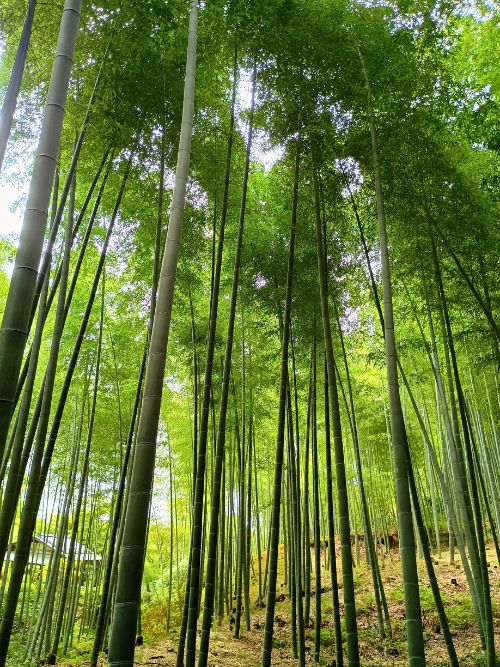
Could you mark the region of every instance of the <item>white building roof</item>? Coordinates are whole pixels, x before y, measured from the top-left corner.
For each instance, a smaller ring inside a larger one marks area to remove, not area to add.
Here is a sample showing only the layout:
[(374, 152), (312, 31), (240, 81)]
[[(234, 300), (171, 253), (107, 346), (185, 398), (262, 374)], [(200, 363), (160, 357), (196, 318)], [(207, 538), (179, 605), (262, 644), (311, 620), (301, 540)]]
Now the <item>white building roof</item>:
[[(45, 565), (50, 560), (50, 556), (56, 547), (58, 536), (53, 534), (36, 534), (33, 538), (28, 558), (29, 563), (40, 565)], [(79, 542), (75, 541), (74, 550), (74, 560), (82, 562), (98, 562), (103, 559), (100, 555), (89, 549)], [(61, 556), (66, 559), (69, 555), (71, 544), (71, 537), (66, 537), (63, 541)], [(5, 558), (9, 557), (9, 560), (14, 560), (15, 552), (17, 543), (13, 542), (11, 547), (10, 554), (6, 554)]]

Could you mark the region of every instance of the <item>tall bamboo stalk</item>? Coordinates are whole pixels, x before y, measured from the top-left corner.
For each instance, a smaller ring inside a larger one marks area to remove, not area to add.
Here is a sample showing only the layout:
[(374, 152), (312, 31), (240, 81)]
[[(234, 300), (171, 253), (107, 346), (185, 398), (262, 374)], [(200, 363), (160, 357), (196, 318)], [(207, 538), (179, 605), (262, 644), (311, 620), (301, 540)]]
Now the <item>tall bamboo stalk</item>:
[(313, 169), (313, 182), (317, 257), (324, 344), (325, 348), (330, 406), (334, 445), (337, 489), (339, 512), (339, 523), (341, 543), (341, 553), (344, 599), (344, 610), (346, 622), (346, 642), (348, 663), (350, 667), (357, 667), (359, 663), (359, 652), (357, 628), (350, 529), (348, 495), (345, 468), (344, 449), (335, 365), (329, 310), (321, 212), (318, 154), (315, 138), (311, 136), (311, 154)]
[(146, 529), (154, 472), (156, 444), (166, 359), (166, 353), (173, 301), (176, 273), (184, 215), (185, 199), (191, 149), (194, 103), (197, 39), (198, 0), (191, 0), (182, 122), (173, 198), (152, 328), (141, 413), (138, 428), (136, 450), (131, 474), (130, 491), (119, 563), (114, 610), (109, 643), (108, 665), (115, 667), (132, 667), (134, 659), (135, 634), (139, 612), (141, 586), (146, 540)]
[(16, 108), (23, 75), (30, 39), (36, 5), (36, 0), (29, 0), (27, 11), (22, 31), (11, 74), (0, 114), (0, 173), (2, 168), (13, 119)]
[(402, 412), (399, 388), (392, 296), (392, 290), (383, 191), (375, 116), (368, 74), (360, 51), (359, 53), (367, 92), (368, 107), (379, 234), (381, 257), (385, 342), (392, 443), (394, 454), (394, 468), (396, 484), (396, 496), (398, 516), (400, 554), (402, 565), (405, 597), (406, 625), (408, 645), (408, 659), (410, 667), (423, 667), (425, 663), (424, 643), (415, 544), (413, 529), (406, 454), (407, 448), (407, 436)]
[(12, 412), (19, 374), (27, 338), (38, 271), (47, 220), (48, 208), (57, 162), (66, 102), (80, 17), (81, 0), (65, 0), (61, 21), (57, 46), (42, 124), (41, 131), (16, 258), (0, 332), (0, 459), (3, 454)]
[(269, 579), (267, 596), (262, 659), (261, 663), (262, 667), (270, 667), (272, 658), (273, 635), (278, 569), (278, 555), (280, 528), (281, 498), (284, 454), (285, 420), (288, 379), (288, 365), (291, 315), (297, 217), (300, 152), (300, 132), (299, 132), (296, 151), (295, 171), (289, 246), (283, 327), (281, 346), (280, 384), (279, 397), (278, 428), (277, 434), (272, 502), (272, 510), (270, 532), (269, 559)]

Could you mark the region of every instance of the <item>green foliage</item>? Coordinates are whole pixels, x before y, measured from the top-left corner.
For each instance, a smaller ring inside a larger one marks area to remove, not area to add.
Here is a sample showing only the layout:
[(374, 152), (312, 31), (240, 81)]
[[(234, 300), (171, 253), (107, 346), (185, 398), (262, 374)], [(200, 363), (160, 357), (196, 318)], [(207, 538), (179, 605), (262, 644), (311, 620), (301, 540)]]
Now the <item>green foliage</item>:
[[(261, 522), (267, 532), (279, 393), (280, 323), (284, 303), (293, 174), (293, 144), (300, 121), (305, 133), (300, 175), (294, 284), (292, 301), (293, 389), (297, 388), (299, 442), (304, 448), (312, 335), (321, 340), (318, 280), (314, 238), (310, 135), (317, 135), (331, 309), (339, 307), (355, 398), (365, 484), (379, 538), (395, 531), (393, 453), (388, 440), (385, 353), (357, 224), (347, 186), (352, 190), (378, 284), (380, 264), (368, 106), (359, 53), (365, 62), (373, 95), (388, 224), (398, 351), (443, 469), (448, 473), (443, 416), (436, 401), (435, 380), (425, 345), (430, 342), (429, 307), (437, 334), (436, 348), (444, 377), (446, 352), (430, 240), (436, 243), (450, 309), (461, 374), (473, 413), (474, 433), (481, 456), (495, 444), (500, 416), (494, 405), (498, 369), (493, 336), (478, 302), (466, 287), (449, 250), (453, 249), (498, 322), (499, 306), (500, 71), (494, 53), (499, 40), (497, 17), (477, 2), (471, 13), (445, 2), (410, 0), (381, 6), (322, 0), (201, 2), (197, 83), (192, 164), (168, 351), (156, 469), (156, 484), (144, 577), (143, 622), (153, 637), (163, 633), (170, 568), (173, 574), (172, 628), (179, 625), (189, 546), (193, 458), (193, 356), (202, 376), (210, 301), (213, 244), (218, 238), (227, 139), (233, 57), (236, 46), (240, 79), (213, 376), (214, 419), (216, 423), (243, 169), (248, 73), (255, 58), (257, 70), (256, 139), (252, 156), (232, 371), (236, 397), (230, 401), (225, 468), (237, 452), (236, 432), (241, 420), (242, 345), (245, 340), (247, 397), (251, 395)], [(163, 247), (171, 198), (181, 116), (188, 12), (184, 0), (117, 1), (85, 4), (60, 154), (61, 181), (65, 179), (73, 148), (99, 70), (103, 67), (92, 118), (77, 169), (76, 208), (79, 212), (104, 151), (110, 146), (114, 162), (65, 325), (56, 381), (58, 395), (80, 323), (121, 178), (120, 166), (133, 151), (132, 168), (106, 263), (103, 356), (89, 477), (89, 506), (81, 517), (93, 523), (95, 547), (103, 552), (147, 334), (159, 193), (159, 166), (164, 132), (166, 181), (161, 222)], [(12, 181), (24, 177), (46, 94), (62, 3), (39, 3), (11, 146)], [(66, 487), (69, 457), (98, 338), (99, 303), (95, 303), (54, 452), (47, 495)], [(409, 440), (427, 527), (432, 531), (431, 487), (420, 429), (407, 395), (401, 390)], [(5, 50), (0, 71), (0, 85), (5, 88), (25, 11), (16, 0), (0, 1), (0, 23)], [(356, 526), (362, 526), (349, 416), (341, 395), (341, 417), (346, 446), (346, 474)], [(468, 594), (443, 595), (452, 630), (472, 625), (475, 615)], [(0, 237), (0, 317), (3, 312), (15, 250), (12, 240)], [(54, 320), (54, 306), (48, 316), (34, 389), (37, 397), (48, 358)], [(362, 569), (354, 571), (359, 616), (375, 608)], [(318, 411), (319, 467), (325, 469), (325, 421), (322, 407)], [(323, 346), (318, 344), (318, 406), (323, 406)], [(339, 337), (334, 325), (334, 345), (340, 381), (346, 384)], [(51, 275), (54, 279), (62, 248), (65, 219), (56, 241)], [(430, 615), (435, 608), (430, 589), (421, 586), (422, 609)], [(57, 507), (47, 519), (38, 519), (37, 530), (54, 529)], [(73, 272), (88, 215), (76, 237), (71, 262)], [(438, 489), (438, 524), (444, 528), (448, 515)], [(71, 659), (84, 661), (86, 645), (75, 640)], [(24, 650), (17, 637), (11, 648), (13, 665)], [(392, 603), (403, 602), (403, 588), (395, 586), (390, 593)], [(213, 436), (210, 432), (207, 480), (212, 472)], [(323, 628), (320, 642), (331, 645), (330, 630)], [(487, 499), (495, 497), (490, 480), (486, 479)], [(320, 496), (325, 499), (326, 479), (320, 478)], [(171, 471), (175, 508), (170, 507)]]

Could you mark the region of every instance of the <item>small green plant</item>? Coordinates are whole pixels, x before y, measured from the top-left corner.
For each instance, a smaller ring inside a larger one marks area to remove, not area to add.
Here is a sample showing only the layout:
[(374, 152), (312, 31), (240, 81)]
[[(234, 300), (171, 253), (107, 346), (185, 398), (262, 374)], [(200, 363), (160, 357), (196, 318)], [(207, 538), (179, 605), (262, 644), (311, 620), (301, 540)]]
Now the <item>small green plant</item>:
[(331, 631), (326, 628), (322, 628), (320, 631), (320, 642), (322, 646), (329, 646), (333, 644), (333, 637)]
[(487, 663), (487, 658), (486, 653), (482, 652), (477, 654), (473, 657), (474, 663), (475, 667), (486, 667)]
[(404, 593), (403, 588), (401, 585), (397, 585), (390, 589), (389, 589), (388, 593), (388, 597), (395, 602), (404, 601)]
[(448, 605), (446, 609), (451, 628), (463, 628), (467, 627), (475, 622), (473, 606), (471, 601), (466, 594), (460, 593), (454, 597), (455, 604)]
[(420, 587), (420, 598), (421, 606), (423, 610), (431, 610), (435, 609), (434, 597), (431, 589), (427, 587)]

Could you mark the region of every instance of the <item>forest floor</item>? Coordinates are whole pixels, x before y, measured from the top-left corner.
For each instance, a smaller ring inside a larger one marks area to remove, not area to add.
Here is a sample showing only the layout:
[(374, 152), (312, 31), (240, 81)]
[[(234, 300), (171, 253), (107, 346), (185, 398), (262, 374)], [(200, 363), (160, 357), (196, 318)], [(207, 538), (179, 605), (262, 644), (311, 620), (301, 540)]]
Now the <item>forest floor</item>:
[[(381, 639), (378, 634), (376, 612), (370, 571), (363, 559), (357, 566), (354, 577), (361, 663), (365, 667), (385, 666), (396, 667), (407, 665), (403, 593), (399, 554), (395, 551), (380, 561), (393, 630), (393, 638)], [(466, 581), (459, 558), (453, 564), (449, 563), (448, 553), (439, 558), (434, 557), (436, 574), (442, 592), (455, 646), (461, 666), (485, 665)], [(253, 607), (251, 617), (251, 630), (247, 632), (243, 614), (241, 637), (234, 640), (229, 619), (220, 627), (215, 626), (211, 635), (209, 665), (229, 667), (256, 667), (260, 666), (265, 609)], [(445, 667), (449, 662), (424, 564), (420, 560), (421, 599), (428, 667)], [(136, 665), (143, 667), (170, 667), (176, 664), (177, 639), (153, 639), (149, 637), (148, 626), (154, 627), (153, 614), (144, 611), (144, 645), (136, 650)], [(291, 653), (290, 601), (283, 586), (278, 593), (274, 631), (273, 665), (280, 667), (297, 664)], [(322, 611), (321, 650), (320, 664), (335, 667), (334, 653), (331, 592), (328, 570), (322, 570), (323, 593)], [(495, 620), (495, 636), (500, 640), (500, 572), (494, 551), (490, 548), (487, 553)], [(311, 622), (306, 630), (306, 662), (313, 664), (314, 626)], [(85, 664), (85, 658), (81, 656), (77, 662), (64, 662), (65, 667)], [(311, 615), (314, 615), (314, 595), (311, 599)], [(258, 582), (256, 577), (252, 579), (253, 593)], [(340, 589), (341, 615), (343, 614), (342, 593)]]

